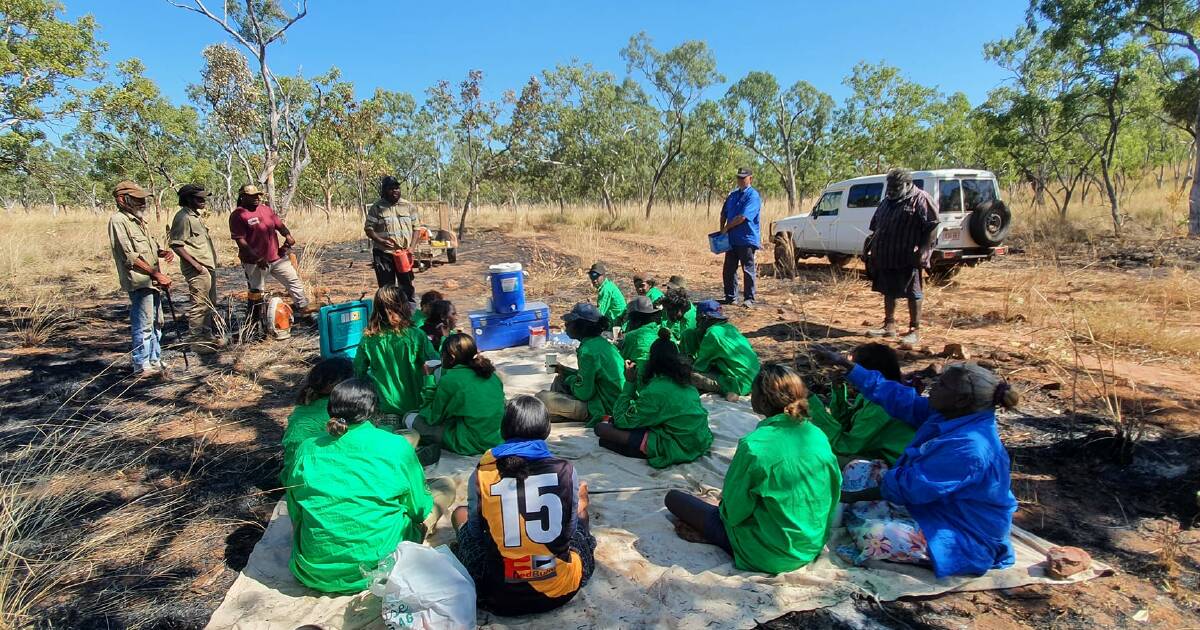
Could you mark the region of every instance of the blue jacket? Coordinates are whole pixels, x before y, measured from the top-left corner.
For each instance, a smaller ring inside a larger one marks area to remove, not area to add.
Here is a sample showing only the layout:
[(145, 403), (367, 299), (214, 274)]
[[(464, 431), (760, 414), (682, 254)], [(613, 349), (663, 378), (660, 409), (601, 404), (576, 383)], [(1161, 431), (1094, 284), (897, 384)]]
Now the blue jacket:
[(1010, 460), (997, 431), (994, 410), (990, 409), (951, 419), (946, 418), (931, 408), (928, 400), (910, 387), (884, 379), (879, 373), (855, 366), (847, 378), (865, 398), (882, 406), (890, 416), (908, 423), (917, 429), (914, 439), (891, 469), (886, 472), (880, 485), (883, 498), (907, 508), (925, 534), (936, 577), (957, 575), (982, 575), (990, 569), (1011, 566), (1015, 559), (1010, 537), (1012, 518), (1018, 504), (1011, 491)]
[(761, 247), (760, 232), (760, 220), (761, 198), (757, 190), (752, 187), (748, 187), (744, 190), (736, 189), (728, 195), (722, 209), (722, 215), (727, 223), (738, 216), (745, 216), (746, 220), (728, 232), (731, 246), (750, 246), (757, 249)]

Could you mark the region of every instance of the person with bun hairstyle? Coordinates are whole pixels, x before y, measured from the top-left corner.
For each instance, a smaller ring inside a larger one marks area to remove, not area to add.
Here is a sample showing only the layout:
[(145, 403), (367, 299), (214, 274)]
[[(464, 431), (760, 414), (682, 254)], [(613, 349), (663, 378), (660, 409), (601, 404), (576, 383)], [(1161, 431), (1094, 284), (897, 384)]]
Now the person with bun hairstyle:
[(410, 428), (420, 434), (420, 447), (432, 444), (462, 455), (478, 455), (501, 443), (500, 427), (505, 405), (505, 395), (503, 386), (492, 363), (479, 352), (473, 339), (468, 334), (456, 333), (447, 337), (442, 350), (442, 374), (439, 380), (427, 384), (423, 392), (424, 402), (418, 414), (413, 414)]
[(847, 370), (847, 378), (865, 398), (883, 407), (890, 416), (914, 426), (916, 435), (892, 467), (872, 474), (861, 472), (872, 463), (859, 460), (848, 465), (841, 500), (848, 505), (846, 524), (860, 550), (859, 561), (868, 558), (931, 564), (936, 576), (979, 576), (991, 569), (1011, 566), (1015, 559), (1010, 534), (1017, 503), (1011, 489), (1010, 459), (1000, 439), (996, 423), (996, 407), (1014, 408), (1019, 396), (996, 374), (974, 363), (954, 363), (945, 368), (925, 398), (909, 386), (884, 378), (880, 373), (865, 369), (828, 348), (817, 348), (818, 357)]
[(307, 440), (297, 449), (292, 466), (284, 473), (294, 531), (290, 568), (299, 583), (324, 593), (356, 593), (368, 587), (366, 572), (375, 569), (381, 559), (393, 552), (400, 541), (422, 542), (454, 496), (454, 484), (442, 479), (431, 480), (428, 490), (424, 474), (411, 444), (405, 438), (375, 427), (368, 419), (375, 413), (377, 399), (374, 387), (366, 380), (353, 378), (339, 383), (329, 394), (327, 435)]
[(298, 447), (307, 440), (325, 434), (329, 416), (327, 407), (330, 394), (336, 385), (354, 376), (353, 364), (348, 358), (336, 357), (322, 360), (312, 367), (301, 384), (297, 395), (296, 406), (288, 418), (287, 426), (282, 436), (283, 458), (283, 466), (280, 477), (291, 467), (293, 456)]
[(545, 442), (552, 429), (545, 405), (535, 396), (517, 396), (505, 406), (500, 432), (505, 442), (485, 452), (468, 482), (468, 504), (455, 509), (451, 519), (459, 543), (455, 552), (475, 582), (479, 606), (498, 615), (511, 616), (545, 612), (566, 604), (587, 584), (594, 570), (595, 539), (589, 531), (587, 484), (578, 480), (571, 462), (554, 456)]
[(753, 383), (751, 394), (752, 409), (765, 417), (751, 433), (741, 438), (726, 475), (719, 506), (678, 490), (669, 491), (665, 499), (666, 508), (687, 528), (700, 533), (705, 541), (729, 551), (737, 569), (775, 574), (795, 570), (812, 562), (820, 554), (826, 542), (841, 489), (841, 472), (824, 433), (806, 419), (808, 412), (808, 391), (801, 377), (789, 367), (771, 364), (762, 367)]
[(597, 424), (595, 430), (600, 446), (629, 457), (646, 459), (651, 466), (659, 468), (692, 461), (709, 452), (713, 439), (708, 423), (708, 412), (701, 402), (699, 393), (691, 383), (691, 368), (685, 357), (681, 356), (667, 329), (657, 328), (657, 338), (651, 347), (643, 370), (632, 360), (626, 360), (625, 385), (611, 421)]
[(377, 290), (368, 324), (354, 358), (356, 377), (368, 379), (377, 389), (379, 413), (402, 416), (421, 407), (421, 392), (431, 377), (424, 372), (425, 361), (436, 359), (438, 355), (425, 333), (412, 325), (411, 305), (401, 287), (388, 285)]

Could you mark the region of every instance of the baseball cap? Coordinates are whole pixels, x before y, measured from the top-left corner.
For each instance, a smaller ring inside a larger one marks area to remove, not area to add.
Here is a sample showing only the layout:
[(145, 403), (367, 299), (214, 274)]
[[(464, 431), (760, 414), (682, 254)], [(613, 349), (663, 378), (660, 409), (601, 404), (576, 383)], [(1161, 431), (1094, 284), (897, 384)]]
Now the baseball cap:
[(627, 307), (629, 311), (646, 314), (652, 314), (660, 311), (661, 307), (657, 306), (646, 296), (639, 296), (628, 302)]
[(740, 167), (737, 172), (737, 178), (751, 177), (753, 174), (750, 168), (744, 167)]
[(696, 304), (697, 312), (697, 316), (711, 319), (724, 320), (729, 318), (724, 314), (720, 304), (714, 300), (705, 300)]
[(246, 184), (239, 189), (239, 195), (248, 195), (257, 196), (263, 194), (261, 190), (257, 186), (253, 184)]
[(563, 320), (568, 322), (580, 320), (597, 323), (601, 320), (601, 315), (596, 306), (589, 303), (576, 303), (569, 313), (563, 314)]
[(607, 275), (607, 271), (606, 266), (603, 262), (595, 262), (590, 268), (588, 272), (589, 275), (602, 276)]
[(686, 280), (682, 276), (676, 275), (672, 275), (666, 284), (669, 288), (682, 289), (686, 289)]
[(127, 195), (138, 198), (147, 198), (151, 196), (150, 193), (141, 188), (138, 184), (130, 180), (123, 180), (118, 183), (114, 189), (113, 194), (115, 198), (123, 195)]

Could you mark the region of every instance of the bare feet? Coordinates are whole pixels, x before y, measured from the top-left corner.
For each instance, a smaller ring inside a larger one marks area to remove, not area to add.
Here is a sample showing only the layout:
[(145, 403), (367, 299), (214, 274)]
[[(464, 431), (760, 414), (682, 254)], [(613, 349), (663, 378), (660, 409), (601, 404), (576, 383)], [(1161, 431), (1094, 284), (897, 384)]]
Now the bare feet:
[(467, 521), (469, 517), (467, 506), (459, 506), (451, 513), (451, 524), (456, 531), (462, 527)]
[(678, 536), (685, 541), (697, 543), (704, 543), (708, 541), (703, 534), (680, 519), (675, 519), (675, 530)]

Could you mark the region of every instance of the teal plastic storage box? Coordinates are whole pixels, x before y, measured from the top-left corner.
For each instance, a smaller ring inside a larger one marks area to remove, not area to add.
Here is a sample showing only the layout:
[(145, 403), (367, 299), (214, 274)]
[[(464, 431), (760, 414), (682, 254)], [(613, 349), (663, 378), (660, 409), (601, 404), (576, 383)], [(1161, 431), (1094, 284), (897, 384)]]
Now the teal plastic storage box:
[(372, 306), (372, 300), (358, 300), (340, 304), (322, 306), (319, 312), (318, 324), (321, 358), (341, 357), (353, 358), (365, 331)]
[(473, 311), (469, 313), (470, 322), (477, 347), (482, 351), (495, 350), (529, 344), (531, 327), (545, 327), (549, 326), (550, 309), (546, 304), (539, 302), (528, 302), (525, 309), (515, 313), (497, 313), (485, 310)]

